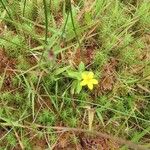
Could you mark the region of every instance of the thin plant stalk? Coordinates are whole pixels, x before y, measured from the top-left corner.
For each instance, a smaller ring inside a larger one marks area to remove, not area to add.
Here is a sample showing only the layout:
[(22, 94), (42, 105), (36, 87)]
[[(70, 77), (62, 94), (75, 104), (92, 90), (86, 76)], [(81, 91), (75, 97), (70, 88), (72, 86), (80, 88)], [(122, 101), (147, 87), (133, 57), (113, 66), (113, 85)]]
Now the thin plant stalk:
[(26, 0), (24, 0), (24, 4), (23, 11), (23, 18), (25, 14), (26, 3)]
[(5, 4), (3, 1), (4, 0), (0, 0), (0, 1), (2, 5), (6, 11), (10, 19), (13, 20)]
[(69, 16), (69, 12), (67, 12), (67, 16), (63, 29), (62, 33), (60, 37), (60, 42), (63, 38), (63, 35), (65, 31), (68, 20)]
[(74, 22), (72, 9), (71, 0), (69, 0), (70, 14), (73, 28), (76, 38), (80, 48), (81, 50), (81, 44), (76, 30)]
[[(46, 0), (43, 0), (44, 9), (45, 19), (45, 42), (46, 46), (48, 43), (47, 38), (48, 40), (48, 15), (47, 8), (47, 4)], [(44, 55), (44, 51), (43, 51), (39, 60), (39, 63), (41, 63), (41, 59), (42, 60)]]
[(45, 21), (45, 44), (47, 45), (48, 31), (48, 19), (47, 6), (46, 0), (43, 0), (44, 7)]
[(68, 8), (68, 9), (70, 13), (71, 20), (74, 32), (78, 43), (81, 51), (81, 56), (82, 54), (82, 49), (80, 41), (75, 27), (75, 23), (74, 22), (72, 9), (71, 0), (67, 0)]
[(52, 7), (51, 9), (52, 1), (53, 0), (50, 0), (49, 2), (50, 14), (52, 9)]

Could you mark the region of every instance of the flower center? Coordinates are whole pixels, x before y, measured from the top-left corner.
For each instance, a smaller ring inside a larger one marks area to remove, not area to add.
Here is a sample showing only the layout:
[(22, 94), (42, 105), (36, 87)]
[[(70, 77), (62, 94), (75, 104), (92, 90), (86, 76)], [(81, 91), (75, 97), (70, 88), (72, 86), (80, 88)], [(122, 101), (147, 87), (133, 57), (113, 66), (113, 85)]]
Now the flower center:
[(88, 83), (91, 79), (91, 77), (88, 77), (85, 79)]

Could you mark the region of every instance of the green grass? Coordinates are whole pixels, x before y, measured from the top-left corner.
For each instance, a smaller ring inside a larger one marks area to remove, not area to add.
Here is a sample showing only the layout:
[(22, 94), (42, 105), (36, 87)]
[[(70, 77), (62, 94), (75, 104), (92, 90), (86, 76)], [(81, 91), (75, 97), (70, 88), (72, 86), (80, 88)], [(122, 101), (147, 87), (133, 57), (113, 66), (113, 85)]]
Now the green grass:
[[(102, 132), (134, 142), (148, 149), (150, 148), (150, 85), (150, 4), (149, 0), (110, 0), (92, 0), (86, 1), (80, 0), (70, 3), (70, 0), (54, 1), (43, 0), (39, 1), (34, 0), (30, 1), (22, 0), (21, 2), (0, 0), (0, 59), (4, 59), (0, 63), (0, 149), (4, 149), (8, 150), (18, 148), (30, 150), (35, 148), (34, 142), (34, 135), (37, 141), (47, 141), (43, 149), (47, 148), (51, 149), (57, 142), (59, 135), (54, 127), (61, 127), (89, 129), (90, 123), (88, 119), (90, 110), (94, 110), (94, 117), (92, 121), (92, 130)], [(93, 71), (99, 83), (92, 91), (85, 87), (81, 88), (75, 84), (80, 82), (79, 77), (82, 71), (81, 61), (83, 62), (87, 71)], [(78, 140), (76, 133), (71, 140), (75, 144)], [(120, 145), (120, 149), (128, 149), (129, 144)], [(104, 79), (109, 78), (108, 84)], [(4, 54), (1, 54), (3, 49)], [(116, 64), (114, 65), (112, 59)]]

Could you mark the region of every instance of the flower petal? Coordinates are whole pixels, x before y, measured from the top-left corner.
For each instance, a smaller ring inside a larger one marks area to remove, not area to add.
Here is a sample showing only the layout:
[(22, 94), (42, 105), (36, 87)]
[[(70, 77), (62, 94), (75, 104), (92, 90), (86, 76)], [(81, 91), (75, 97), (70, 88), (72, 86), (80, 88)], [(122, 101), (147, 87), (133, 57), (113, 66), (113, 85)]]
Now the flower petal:
[(81, 87), (82, 86), (85, 86), (87, 84), (86, 80), (84, 80), (80, 82)]
[(95, 79), (91, 79), (90, 83), (91, 82), (93, 84), (98, 84), (98, 81)]
[(89, 83), (90, 84), (87, 84), (89, 89), (92, 90), (93, 88), (93, 84)]
[(94, 77), (94, 73), (93, 72), (89, 72), (88, 74), (88, 78), (92, 79)]

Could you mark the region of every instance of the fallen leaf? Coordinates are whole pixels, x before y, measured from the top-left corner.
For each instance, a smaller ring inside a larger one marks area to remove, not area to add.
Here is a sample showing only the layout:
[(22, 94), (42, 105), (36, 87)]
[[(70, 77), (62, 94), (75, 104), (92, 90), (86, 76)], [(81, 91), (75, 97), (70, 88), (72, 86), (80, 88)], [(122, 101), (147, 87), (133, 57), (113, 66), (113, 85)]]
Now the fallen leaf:
[(101, 79), (99, 80), (101, 81), (100, 84), (100, 88), (101, 92), (107, 91), (111, 91), (113, 89), (113, 85), (114, 85), (116, 79), (115, 74), (116, 68), (118, 63), (116, 59), (115, 58), (111, 58), (109, 62), (107, 62), (109, 63), (105, 65), (103, 69), (103, 74)]
[(94, 120), (95, 109), (90, 108), (89, 110), (88, 108), (88, 115), (89, 127), (90, 132), (92, 129), (93, 120)]

